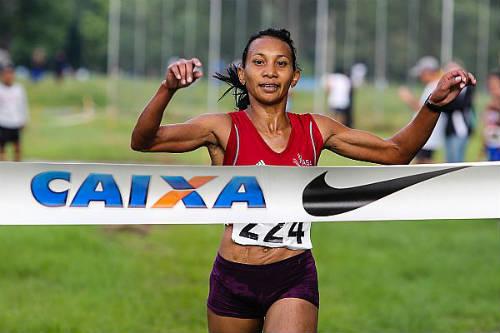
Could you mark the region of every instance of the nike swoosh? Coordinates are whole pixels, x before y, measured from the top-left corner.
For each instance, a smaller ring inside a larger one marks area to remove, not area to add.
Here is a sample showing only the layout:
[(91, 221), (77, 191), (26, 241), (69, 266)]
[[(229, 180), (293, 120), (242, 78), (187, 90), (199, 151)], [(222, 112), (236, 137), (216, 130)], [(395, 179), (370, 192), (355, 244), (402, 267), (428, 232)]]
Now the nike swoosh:
[(466, 168), (467, 166), (458, 167), (412, 175), (369, 184), (360, 186), (345, 188), (337, 188), (329, 186), (325, 180), (326, 172), (320, 175), (310, 182), (305, 188), (303, 192), (303, 207), (310, 215), (317, 216), (329, 216), (336, 215), (354, 210), (367, 205), (396, 192), (421, 182), (449, 173)]

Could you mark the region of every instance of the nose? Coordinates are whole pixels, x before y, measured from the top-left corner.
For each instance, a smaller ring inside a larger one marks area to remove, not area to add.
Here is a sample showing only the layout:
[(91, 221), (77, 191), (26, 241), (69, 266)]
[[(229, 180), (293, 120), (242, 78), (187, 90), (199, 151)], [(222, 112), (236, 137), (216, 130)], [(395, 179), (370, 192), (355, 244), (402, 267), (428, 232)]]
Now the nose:
[(269, 63), (264, 69), (263, 74), (261, 74), (265, 77), (272, 78), (276, 78), (278, 75), (275, 65), (271, 63)]

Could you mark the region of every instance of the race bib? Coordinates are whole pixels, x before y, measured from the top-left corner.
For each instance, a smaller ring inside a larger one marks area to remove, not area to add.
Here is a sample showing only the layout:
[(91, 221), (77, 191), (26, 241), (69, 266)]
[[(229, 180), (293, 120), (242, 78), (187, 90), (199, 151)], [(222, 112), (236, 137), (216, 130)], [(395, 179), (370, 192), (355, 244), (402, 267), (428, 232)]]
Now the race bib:
[(233, 224), (232, 236), (232, 240), (238, 244), (243, 245), (255, 245), (269, 247), (286, 247), (293, 250), (306, 249), (311, 249), (312, 245), (310, 237), (310, 232), (311, 222), (288, 222), (275, 224), (263, 223), (237, 224)]

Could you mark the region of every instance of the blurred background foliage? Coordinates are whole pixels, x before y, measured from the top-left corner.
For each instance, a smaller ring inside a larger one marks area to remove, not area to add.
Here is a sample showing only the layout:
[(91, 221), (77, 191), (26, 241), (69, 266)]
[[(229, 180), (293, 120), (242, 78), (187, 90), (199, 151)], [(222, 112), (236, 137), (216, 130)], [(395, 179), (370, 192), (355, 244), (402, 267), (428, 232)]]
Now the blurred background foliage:
[[(33, 47), (40, 47), (46, 50), (49, 59), (62, 49), (66, 54), (68, 62), (75, 68), (82, 66), (97, 71), (106, 71), (109, 0), (69, 0), (61, 1), (39, 0), (0, 0), (0, 47), (8, 49), (17, 64), (29, 65)], [(145, 1), (121, 0), (120, 67), (126, 72), (145, 75), (161, 75), (166, 61), (163, 56), (199, 57), (206, 62), (208, 55), (210, 1), (206, 0), (149, 0)], [(311, 74), (314, 66), (315, 44), (316, 2), (307, 0), (247, 0), (243, 18), (237, 11), (238, 0), (222, 0), (221, 60), (227, 63), (239, 58), (248, 35), (264, 27), (271, 26), (289, 28), (298, 47), (299, 60), (306, 75)], [(439, 58), (441, 39), (442, 2), (433, 0), (387, 1), (387, 44), (388, 48), (387, 77), (391, 80), (401, 80), (406, 78), (408, 69), (420, 56), (433, 55)], [(329, 0), (330, 71), (336, 66), (349, 66), (354, 62), (363, 62), (368, 65), (369, 75), (373, 75), (374, 65), (376, 14), (376, 0)], [(480, 10), (489, 10), (489, 41), (488, 68), (498, 66), (500, 43), (500, 1), (481, 1), (455, 0), (454, 5), (454, 27), (453, 48), (454, 58), (461, 60), (473, 72), (478, 65), (478, 42)], [(139, 42), (145, 45), (146, 66), (139, 74), (134, 67), (134, 45)], [(137, 29), (144, 29), (142, 36), (137, 34)], [(345, 30), (353, 26), (352, 31)]]

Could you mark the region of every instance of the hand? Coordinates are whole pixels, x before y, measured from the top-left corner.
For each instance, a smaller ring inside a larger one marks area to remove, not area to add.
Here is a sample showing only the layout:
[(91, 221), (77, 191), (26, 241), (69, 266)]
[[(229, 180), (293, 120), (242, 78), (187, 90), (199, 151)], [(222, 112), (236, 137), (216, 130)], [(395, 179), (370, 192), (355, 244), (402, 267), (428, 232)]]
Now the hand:
[(459, 94), (464, 87), (468, 85), (476, 85), (476, 78), (470, 73), (463, 70), (452, 70), (443, 75), (439, 81), (436, 87), (429, 98), (430, 102), (438, 106), (443, 106), (448, 104), (454, 100)]
[(174, 91), (178, 89), (187, 87), (198, 79), (203, 76), (203, 73), (196, 69), (202, 67), (202, 64), (200, 60), (196, 58), (193, 58), (188, 60), (184, 59), (181, 59), (175, 62), (168, 66), (166, 76), (164, 83), (165, 87), (170, 90)]

